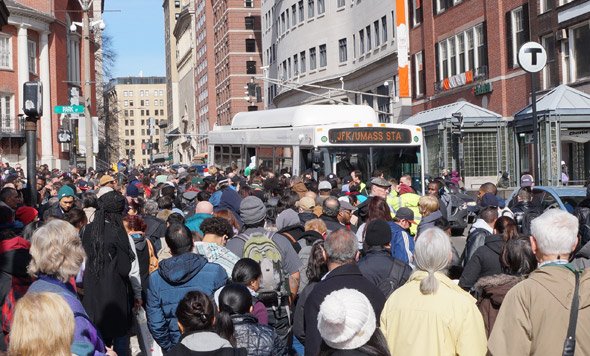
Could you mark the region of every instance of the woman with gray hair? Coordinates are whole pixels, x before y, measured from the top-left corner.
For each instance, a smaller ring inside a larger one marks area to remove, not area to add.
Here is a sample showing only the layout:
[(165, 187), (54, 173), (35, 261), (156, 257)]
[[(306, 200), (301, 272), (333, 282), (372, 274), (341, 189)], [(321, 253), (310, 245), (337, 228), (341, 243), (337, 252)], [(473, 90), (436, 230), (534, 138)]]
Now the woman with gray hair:
[(387, 301), (382, 312), (380, 326), (392, 354), (409, 355), (485, 355), (487, 348), (486, 336), (483, 320), (473, 297), (459, 287), (444, 274), (452, 256), (450, 240), (443, 230), (436, 228), (431, 228), (424, 231), (418, 238), (415, 245), (414, 260), (416, 269), (406, 284), (394, 291)]
[(30, 252), (32, 258), (28, 268), (29, 273), (38, 279), (28, 289), (27, 293), (37, 293), (48, 292), (57, 294), (63, 297), (73, 312), (75, 321), (74, 338), (74, 345), (86, 344), (92, 345), (93, 355), (114, 355), (113, 351), (106, 348), (97, 330), (91, 322), (74, 289), (72, 282), (79, 271), (85, 257), (85, 253), (77, 230), (65, 220), (54, 219), (37, 229), (32, 237)]

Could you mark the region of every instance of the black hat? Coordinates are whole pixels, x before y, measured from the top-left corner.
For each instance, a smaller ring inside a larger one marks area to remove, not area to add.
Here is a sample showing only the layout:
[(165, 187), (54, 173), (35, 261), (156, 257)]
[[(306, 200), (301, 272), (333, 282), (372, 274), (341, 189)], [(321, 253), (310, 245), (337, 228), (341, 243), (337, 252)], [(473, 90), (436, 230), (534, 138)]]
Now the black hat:
[(370, 246), (383, 246), (391, 242), (391, 230), (389, 225), (386, 221), (382, 220), (375, 220), (370, 222), (366, 225), (365, 238), (365, 242)]
[(401, 207), (403, 208), (398, 209), (395, 216), (395, 220), (399, 221), (400, 220), (408, 220), (413, 223), (415, 224), (414, 219), (414, 212), (410, 209), (406, 207)]

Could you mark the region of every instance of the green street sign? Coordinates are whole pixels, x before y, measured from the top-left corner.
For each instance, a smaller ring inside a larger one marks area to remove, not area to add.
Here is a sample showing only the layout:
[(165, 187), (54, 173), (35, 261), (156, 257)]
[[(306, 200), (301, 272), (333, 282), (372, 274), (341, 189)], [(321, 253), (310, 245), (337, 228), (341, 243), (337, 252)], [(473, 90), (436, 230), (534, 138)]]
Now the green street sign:
[(77, 114), (84, 113), (84, 106), (82, 105), (73, 105), (69, 106), (55, 106), (53, 111), (57, 114)]

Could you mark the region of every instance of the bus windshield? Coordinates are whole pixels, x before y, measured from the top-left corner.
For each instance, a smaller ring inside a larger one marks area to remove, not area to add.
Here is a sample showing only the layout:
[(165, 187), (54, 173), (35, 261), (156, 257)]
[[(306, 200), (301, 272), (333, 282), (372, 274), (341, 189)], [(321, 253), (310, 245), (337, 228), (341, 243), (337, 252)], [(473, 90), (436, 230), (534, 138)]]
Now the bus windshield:
[(421, 166), (420, 147), (416, 146), (392, 147), (336, 147), (332, 146), (321, 149), (323, 158), (323, 166), (325, 174), (334, 173), (340, 177), (350, 176), (350, 172), (357, 169), (361, 171), (364, 180), (368, 180), (374, 170), (378, 170), (382, 171), (385, 177), (398, 179), (403, 175), (412, 175), (413, 185), (417, 191), (421, 191)]

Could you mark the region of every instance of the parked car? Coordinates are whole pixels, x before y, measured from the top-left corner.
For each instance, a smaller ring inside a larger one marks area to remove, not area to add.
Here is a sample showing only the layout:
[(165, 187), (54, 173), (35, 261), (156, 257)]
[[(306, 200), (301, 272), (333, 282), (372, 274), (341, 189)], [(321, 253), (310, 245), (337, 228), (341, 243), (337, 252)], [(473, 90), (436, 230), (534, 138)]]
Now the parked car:
[[(540, 206), (543, 211), (550, 209), (556, 208), (573, 213), (578, 204), (586, 197), (586, 187), (576, 187), (566, 186), (562, 187), (544, 186), (535, 186), (532, 190), (533, 197), (532, 202), (532, 206)], [(513, 206), (516, 201), (516, 196), (518, 193), (519, 189), (515, 189), (508, 200), (510, 202), (509, 207)]]

